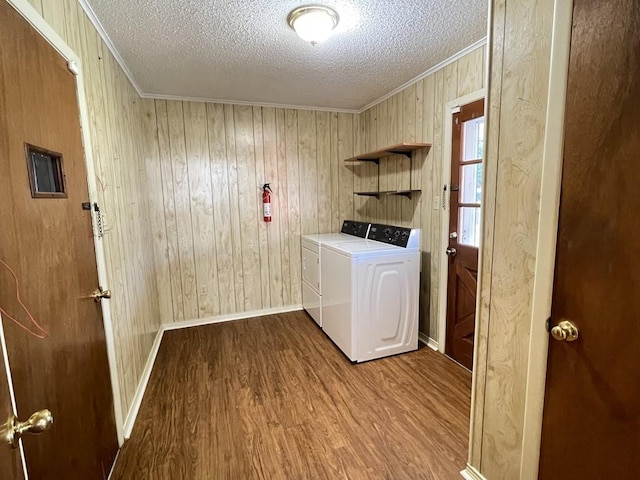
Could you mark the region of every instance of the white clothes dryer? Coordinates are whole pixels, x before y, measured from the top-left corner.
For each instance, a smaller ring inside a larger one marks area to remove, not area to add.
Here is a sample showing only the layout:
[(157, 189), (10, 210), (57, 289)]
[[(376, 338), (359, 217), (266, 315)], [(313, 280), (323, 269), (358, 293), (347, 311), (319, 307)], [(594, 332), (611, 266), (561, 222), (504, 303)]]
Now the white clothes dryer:
[(323, 287), (321, 312), (323, 330), (351, 361), (360, 362), (411, 351), (418, 349), (418, 332), (420, 265), (420, 230), (372, 224), (367, 241), (324, 244), (321, 249), (321, 283)]
[(330, 233), (305, 235), (301, 236), (302, 268), (302, 301), (303, 307), (319, 326), (322, 327), (322, 312), (321, 308), (322, 298), (321, 265), (321, 245), (338, 243), (359, 242), (364, 242), (369, 232), (370, 224), (356, 221), (344, 220), (340, 233)]

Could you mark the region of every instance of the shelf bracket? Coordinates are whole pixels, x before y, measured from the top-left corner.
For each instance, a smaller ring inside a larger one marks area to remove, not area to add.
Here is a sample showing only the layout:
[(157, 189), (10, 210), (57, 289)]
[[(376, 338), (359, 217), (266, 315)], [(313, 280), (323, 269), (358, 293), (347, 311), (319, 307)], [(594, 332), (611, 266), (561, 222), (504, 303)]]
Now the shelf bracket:
[(388, 150), (389, 153), (396, 155), (403, 155), (410, 159), (412, 158), (412, 152), (402, 151), (392, 150)]
[(358, 161), (363, 161), (375, 163), (377, 165), (379, 165), (379, 159), (375, 159), (361, 158), (357, 158)]

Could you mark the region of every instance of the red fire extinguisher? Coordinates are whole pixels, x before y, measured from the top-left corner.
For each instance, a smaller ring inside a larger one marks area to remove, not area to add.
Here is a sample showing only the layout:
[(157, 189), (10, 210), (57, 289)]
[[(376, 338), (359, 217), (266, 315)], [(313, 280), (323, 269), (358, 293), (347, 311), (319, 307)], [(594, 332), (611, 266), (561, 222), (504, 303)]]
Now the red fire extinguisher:
[(264, 222), (272, 222), (271, 203), (271, 195), (272, 191), (269, 183), (263, 184), (263, 192), (262, 196), (263, 206), (263, 210)]

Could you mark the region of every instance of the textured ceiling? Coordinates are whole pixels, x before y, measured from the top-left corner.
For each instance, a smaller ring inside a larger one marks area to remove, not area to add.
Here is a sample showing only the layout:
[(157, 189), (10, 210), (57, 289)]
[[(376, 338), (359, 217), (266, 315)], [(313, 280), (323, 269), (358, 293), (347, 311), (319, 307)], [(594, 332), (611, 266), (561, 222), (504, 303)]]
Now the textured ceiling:
[[(315, 2), (288, 0), (248, 0), (240, 1), (206, 0), (191, 1), (159, 0), (87, 0), (144, 94), (213, 99), (217, 100), (294, 105), (357, 110), (384, 95), (480, 39), (486, 36), (487, 0), (326, 0)], [(286, 22), (288, 11), (308, 3), (320, 3), (333, 7), (341, 18), (335, 33), (324, 43), (313, 46), (299, 39)]]

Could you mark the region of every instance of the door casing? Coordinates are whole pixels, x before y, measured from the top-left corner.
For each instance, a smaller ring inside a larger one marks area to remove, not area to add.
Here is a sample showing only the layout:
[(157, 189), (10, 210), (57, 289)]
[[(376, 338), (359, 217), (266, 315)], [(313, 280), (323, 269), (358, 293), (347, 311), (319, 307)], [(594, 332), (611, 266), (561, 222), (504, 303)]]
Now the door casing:
[[(438, 203), (441, 210), (441, 218), (439, 229), (441, 238), (440, 243), (441, 248), (435, 253), (437, 257), (439, 266), (439, 286), (437, 299), (438, 345), (438, 351), (445, 354), (446, 330), (447, 326), (446, 315), (447, 311), (448, 277), (449, 259), (444, 250), (449, 245), (450, 219), (450, 203), (449, 190), (445, 193), (443, 189), (444, 183), (440, 188)], [(442, 166), (442, 178), (449, 186), (451, 175), (451, 165), (453, 130), (452, 125), (452, 115), (458, 111), (460, 107), (486, 97), (486, 89), (484, 88), (448, 102), (444, 107), (443, 118), (444, 128)], [(479, 247), (478, 272), (482, 270), (482, 247)], [(485, 117), (487, 104), (485, 100)], [(482, 208), (481, 210), (481, 224), (482, 222)], [(480, 274), (477, 279), (480, 280)]]
[(554, 6), (553, 37), (550, 68), (548, 100), (543, 157), (539, 224), (535, 268), (535, 279), (532, 300), (532, 321), (531, 325), (528, 361), (528, 375), (522, 449), (521, 480), (537, 480), (538, 474), (549, 339), (549, 334), (546, 329), (546, 321), (551, 314), (560, 204), (560, 197), (563, 161), (564, 123), (566, 96), (566, 87), (569, 70), (569, 61), (573, 8), (573, 0), (556, 0)]
[[(534, 268), (535, 278), (532, 296), (532, 318), (529, 336), (528, 364), (520, 471), (520, 480), (536, 480), (538, 475), (549, 336), (546, 330), (546, 321), (551, 311), (560, 200), (561, 177), (563, 162), (564, 118), (572, 22), (573, 0), (554, 0), (551, 50), (542, 167), (537, 246)], [(474, 368), (473, 372), (471, 430), (468, 466), (464, 473), (474, 479), (479, 475), (478, 466), (471, 463), (478, 454), (479, 444), (482, 440), (482, 409), (476, 412), (474, 396), (483, 396), (486, 384), (487, 342), (486, 334), (479, 337), (477, 327), (474, 357), (474, 365), (483, 364), (483, 368)], [(495, 198), (497, 192), (485, 190), (483, 194), (483, 205), (487, 205), (486, 198)], [(485, 112), (491, 107), (491, 98), (487, 97)], [(480, 255), (479, 271), (482, 267), (482, 254)], [(479, 277), (479, 290), (483, 287)], [(494, 121), (489, 114), (488, 122)], [(490, 38), (488, 48), (491, 52)], [(484, 325), (485, 332), (489, 325)]]
[[(79, 57), (26, 0), (7, 0), (8, 4), (12, 6), (69, 64), (69, 70), (76, 74), (76, 93), (80, 114), (81, 135), (84, 151), (89, 197), (91, 203), (98, 202), (98, 193), (90, 131), (90, 126), (87, 102), (86, 101), (82, 65)], [(102, 301), (102, 312), (105, 331), (108, 359), (114, 402), (114, 409), (118, 442), (121, 447), (124, 441), (123, 430), (123, 415), (116, 359), (115, 341), (109, 301)], [(109, 289), (103, 239), (93, 234), (99, 283), (104, 289)], [(96, 219), (92, 214), (92, 221), (94, 232), (97, 232)]]
[[(8, 354), (4, 332), (4, 326), (2, 316), (0, 313), (0, 358), (2, 359), (0, 362), (0, 368), (6, 369), (6, 377), (8, 385), (12, 414), (17, 416), (17, 408), (14, 389), (13, 386), (12, 375), (9, 364)], [(25, 479), (28, 479), (28, 475), (24, 450), (21, 440), (18, 447), (20, 455), (22, 467), (23, 475)], [(5, 445), (0, 445), (0, 448), (9, 448)], [(3, 418), (0, 418), (0, 422), (7, 421)]]

